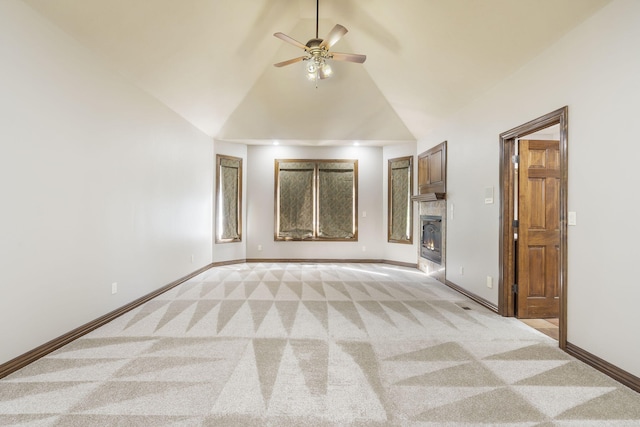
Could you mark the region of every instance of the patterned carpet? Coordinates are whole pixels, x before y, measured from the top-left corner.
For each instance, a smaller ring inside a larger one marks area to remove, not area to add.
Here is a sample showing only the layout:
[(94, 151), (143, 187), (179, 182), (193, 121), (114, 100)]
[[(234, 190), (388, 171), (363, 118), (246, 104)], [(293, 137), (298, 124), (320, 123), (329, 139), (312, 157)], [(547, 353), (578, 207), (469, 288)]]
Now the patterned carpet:
[(558, 350), (557, 342), (513, 319), (500, 317), (417, 271), (384, 264), (252, 264), (215, 267), (0, 381), (0, 425), (57, 426), (417, 426), (640, 426), (640, 395)]

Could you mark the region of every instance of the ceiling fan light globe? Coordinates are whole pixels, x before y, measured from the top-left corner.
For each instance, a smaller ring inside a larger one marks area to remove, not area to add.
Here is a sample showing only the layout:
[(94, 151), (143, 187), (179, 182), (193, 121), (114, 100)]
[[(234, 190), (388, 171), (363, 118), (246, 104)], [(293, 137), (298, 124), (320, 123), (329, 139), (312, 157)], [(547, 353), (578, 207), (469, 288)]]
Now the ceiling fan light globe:
[(318, 69), (318, 65), (316, 63), (313, 59), (309, 60), (308, 60), (305, 66), (305, 68), (306, 72), (310, 74), (314, 74), (316, 73)]
[(332, 75), (332, 70), (331, 66), (327, 63), (325, 61), (319, 69), (319, 71), (318, 71), (320, 79), (326, 79), (331, 77)]

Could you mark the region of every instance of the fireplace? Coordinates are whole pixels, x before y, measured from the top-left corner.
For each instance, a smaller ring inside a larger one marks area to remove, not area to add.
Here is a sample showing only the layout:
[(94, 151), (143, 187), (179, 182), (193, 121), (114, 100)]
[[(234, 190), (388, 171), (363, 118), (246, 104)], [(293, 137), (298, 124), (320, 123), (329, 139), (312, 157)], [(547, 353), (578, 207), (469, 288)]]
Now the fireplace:
[(437, 264), (441, 264), (442, 260), (442, 216), (428, 215), (421, 215), (422, 232), (421, 243), (421, 256)]

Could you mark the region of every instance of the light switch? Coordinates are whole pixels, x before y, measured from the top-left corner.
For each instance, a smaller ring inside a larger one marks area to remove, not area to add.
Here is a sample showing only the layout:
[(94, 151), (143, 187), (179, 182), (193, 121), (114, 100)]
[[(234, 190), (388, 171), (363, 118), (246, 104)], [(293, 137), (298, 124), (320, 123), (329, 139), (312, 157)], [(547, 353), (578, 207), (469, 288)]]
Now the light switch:
[(576, 212), (570, 212), (572, 211), (568, 212), (568, 225), (573, 226), (577, 225), (577, 223)]
[(484, 192), (484, 196), (485, 204), (491, 204), (494, 202), (493, 187), (485, 187)]

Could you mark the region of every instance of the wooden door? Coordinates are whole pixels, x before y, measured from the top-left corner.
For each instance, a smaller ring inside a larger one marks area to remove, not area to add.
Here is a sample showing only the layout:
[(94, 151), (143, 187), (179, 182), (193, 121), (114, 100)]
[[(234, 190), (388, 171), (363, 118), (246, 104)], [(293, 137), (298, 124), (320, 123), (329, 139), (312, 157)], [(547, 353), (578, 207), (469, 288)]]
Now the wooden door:
[(517, 318), (544, 318), (559, 317), (559, 266), (560, 227), (559, 208), (560, 168), (559, 141), (519, 140), (519, 189), (518, 204), (519, 218), (517, 252)]

